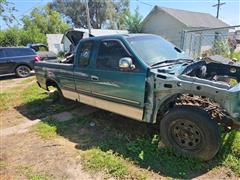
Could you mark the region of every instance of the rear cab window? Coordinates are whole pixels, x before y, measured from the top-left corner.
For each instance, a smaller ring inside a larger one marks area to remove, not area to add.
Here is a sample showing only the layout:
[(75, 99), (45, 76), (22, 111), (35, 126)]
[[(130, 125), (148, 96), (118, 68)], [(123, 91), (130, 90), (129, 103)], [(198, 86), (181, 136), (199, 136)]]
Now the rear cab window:
[(83, 42), (80, 47), (79, 54), (80, 54), (79, 59), (79, 66), (82, 67), (87, 67), (90, 63), (90, 61), (93, 49), (94, 43), (93, 41), (85, 41), (87, 42)]

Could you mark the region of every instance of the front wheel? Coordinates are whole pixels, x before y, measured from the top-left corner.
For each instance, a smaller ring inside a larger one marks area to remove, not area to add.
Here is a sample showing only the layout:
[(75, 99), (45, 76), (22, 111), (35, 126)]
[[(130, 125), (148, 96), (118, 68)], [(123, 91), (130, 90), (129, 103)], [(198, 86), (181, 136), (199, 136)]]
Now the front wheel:
[(216, 122), (212, 120), (208, 114), (204, 110), (194, 107), (177, 107), (168, 112), (165, 117), (161, 120), (160, 127), (160, 133), (162, 140), (164, 144), (177, 150), (183, 154), (189, 155), (206, 161), (211, 159), (215, 156), (218, 151), (220, 147), (220, 131), (218, 126)]
[(30, 75), (31, 71), (31, 70), (28, 66), (24, 65), (21, 65), (16, 68), (16, 73), (17, 77), (24, 78), (24, 77), (28, 77)]

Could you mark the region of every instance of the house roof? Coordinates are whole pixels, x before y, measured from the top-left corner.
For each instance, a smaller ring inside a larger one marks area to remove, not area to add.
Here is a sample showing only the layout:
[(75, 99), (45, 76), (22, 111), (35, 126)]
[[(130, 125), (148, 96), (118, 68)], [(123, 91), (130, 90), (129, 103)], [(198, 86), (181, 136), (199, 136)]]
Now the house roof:
[(163, 11), (170, 15), (179, 21), (184, 24), (188, 27), (196, 27), (203, 28), (201, 27), (208, 28), (216, 28), (229, 26), (229, 25), (219, 19), (218, 19), (212, 15), (207, 13), (195, 12), (183, 10), (169, 8), (163, 7), (155, 6), (145, 19), (146, 19), (146, 21), (156, 12)]

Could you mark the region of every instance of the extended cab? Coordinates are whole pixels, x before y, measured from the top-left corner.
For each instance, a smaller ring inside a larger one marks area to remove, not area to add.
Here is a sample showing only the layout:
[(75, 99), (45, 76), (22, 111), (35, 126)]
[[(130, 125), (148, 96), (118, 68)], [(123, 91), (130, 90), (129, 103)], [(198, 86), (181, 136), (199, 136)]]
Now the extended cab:
[[(74, 61), (71, 63), (38, 62), (35, 66), (36, 75), (39, 86), (47, 90), (49, 86), (53, 86), (57, 88), (60, 94), (66, 98), (77, 101), (112, 112), (137, 120), (150, 123), (159, 123), (160, 132), (163, 143), (184, 153), (206, 160), (210, 159), (218, 152), (220, 145), (220, 133), (218, 125), (220, 123), (230, 126), (239, 125), (240, 109), (240, 68), (236, 66), (213, 63), (208, 64), (204, 61), (190, 59), (180, 50), (162, 38), (155, 35), (133, 34), (126, 35), (117, 35), (93, 37), (80, 40), (74, 52)], [(221, 81), (221, 77), (229, 77), (230, 81)]]

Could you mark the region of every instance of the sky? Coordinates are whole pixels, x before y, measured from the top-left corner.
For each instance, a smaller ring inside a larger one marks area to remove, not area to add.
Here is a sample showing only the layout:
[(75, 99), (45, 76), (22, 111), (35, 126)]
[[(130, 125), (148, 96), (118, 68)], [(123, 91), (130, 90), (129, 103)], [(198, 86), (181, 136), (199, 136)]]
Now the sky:
[[(130, 0), (130, 12), (134, 12), (135, 8), (139, 6), (139, 11), (143, 18), (149, 13), (154, 6), (155, 5), (172, 8), (179, 9), (194, 11), (199, 12), (209, 13), (213, 15), (214, 16), (216, 16), (216, 7), (212, 7), (212, 5), (216, 4), (218, 0)], [(221, 0), (221, 2), (226, 2), (226, 4), (221, 7), (220, 14), (219, 18), (225, 22), (230, 25), (239, 25), (240, 23), (240, 0)], [(15, 16), (19, 19), (21, 19), (23, 15), (29, 14), (34, 7), (39, 6), (43, 6), (49, 2), (51, 2), (51, 0), (8, 0), (13, 3), (14, 3), (16, 8), (19, 11), (15, 12)], [(0, 24), (2, 29), (6, 28), (7, 27), (5, 23), (0, 20)]]

